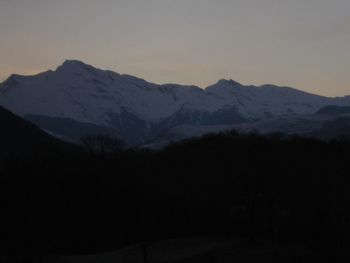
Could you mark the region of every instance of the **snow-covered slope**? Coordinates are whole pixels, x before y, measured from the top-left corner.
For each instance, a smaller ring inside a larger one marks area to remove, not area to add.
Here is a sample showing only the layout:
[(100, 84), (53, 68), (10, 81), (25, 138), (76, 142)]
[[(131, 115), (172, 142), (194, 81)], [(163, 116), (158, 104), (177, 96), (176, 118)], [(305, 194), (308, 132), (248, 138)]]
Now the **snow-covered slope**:
[(131, 143), (140, 143), (176, 126), (183, 125), (229, 125), (286, 115), (301, 114), (311, 114), (316, 112), (326, 105), (350, 106), (350, 97), (338, 98), (329, 98), (310, 94), (290, 88), (265, 85), (260, 87), (252, 86), (244, 86), (232, 80), (221, 80), (215, 84), (205, 89), (193, 86), (184, 86), (173, 84), (159, 85), (128, 75), (121, 75), (111, 71), (98, 69), (79, 61), (68, 60), (54, 71), (49, 71), (33, 76), (26, 76), (13, 75), (0, 85), (0, 105), (21, 116), (42, 116), (55, 119), (62, 118), (81, 123), (92, 124), (117, 130), (119, 136)]

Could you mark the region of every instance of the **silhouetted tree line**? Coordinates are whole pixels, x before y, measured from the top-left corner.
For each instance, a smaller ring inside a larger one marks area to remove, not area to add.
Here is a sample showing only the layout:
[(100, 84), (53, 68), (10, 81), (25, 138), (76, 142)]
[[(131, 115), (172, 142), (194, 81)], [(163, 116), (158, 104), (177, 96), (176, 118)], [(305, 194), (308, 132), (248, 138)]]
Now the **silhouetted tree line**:
[[(104, 139), (98, 142), (86, 141), (92, 152), (76, 151), (73, 156), (69, 150), (66, 154), (50, 154), (55, 148), (49, 149), (38, 158), (18, 159), (14, 156), (1, 160), (0, 173), (0, 201), (1, 205), (0, 236), (1, 242), (0, 251), (2, 255), (41, 255), (65, 253), (87, 253), (111, 250), (128, 244), (174, 237), (194, 235), (216, 235), (244, 237), (254, 242), (270, 240), (276, 243), (301, 242), (307, 244), (313, 253), (323, 259), (331, 260), (336, 254), (337, 249), (349, 245), (350, 223), (350, 177), (349, 166), (350, 140), (321, 141), (314, 139), (280, 135), (262, 136), (256, 134), (240, 135), (233, 131), (216, 135), (208, 135), (198, 139), (191, 139), (173, 144), (161, 150), (133, 149), (121, 151), (120, 144), (113, 141), (110, 148)], [(106, 153), (115, 148), (115, 152), (106, 158)], [(99, 153), (102, 144), (103, 152)]]

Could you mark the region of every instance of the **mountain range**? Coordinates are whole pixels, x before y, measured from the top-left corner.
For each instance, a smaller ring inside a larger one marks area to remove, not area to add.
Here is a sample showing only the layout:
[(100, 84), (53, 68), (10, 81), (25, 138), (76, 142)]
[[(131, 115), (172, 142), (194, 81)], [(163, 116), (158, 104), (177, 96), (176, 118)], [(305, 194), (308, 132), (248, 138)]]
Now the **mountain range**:
[(288, 87), (281, 87), (273, 85), (245, 86), (233, 80), (221, 80), (206, 88), (173, 84), (154, 84), (133, 76), (119, 74), (109, 70), (102, 70), (75, 60), (67, 60), (54, 71), (50, 70), (33, 76), (12, 75), (0, 85), (0, 105), (17, 115), (28, 120), (53, 136), (69, 141), (78, 142), (81, 137), (102, 134), (118, 137), (131, 145), (151, 144), (157, 142), (165, 142), (233, 128), (243, 131), (256, 130), (263, 133), (277, 132), (315, 134), (325, 128), (326, 123), (350, 116), (350, 96), (331, 98), (312, 94)]

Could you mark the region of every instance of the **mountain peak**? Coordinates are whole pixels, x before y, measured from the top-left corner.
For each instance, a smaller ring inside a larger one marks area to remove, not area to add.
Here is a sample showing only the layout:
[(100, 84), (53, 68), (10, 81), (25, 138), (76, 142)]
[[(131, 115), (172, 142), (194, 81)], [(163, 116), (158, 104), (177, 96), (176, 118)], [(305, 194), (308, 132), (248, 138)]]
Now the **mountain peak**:
[(228, 86), (227, 85), (235, 87), (241, 87), (242, 85), (242, 84), (232, 79), (220, 79), (217, 83), (216, 85), (224, 85)]
[(0, 83), (1, 87), (0, 85), (0, 92), (3, 92), (15, 86), (16, 86), (18, 79), (21, 76), (16, 74), (12, 74), (2, 83)]
[(79, 60), (69, 59), (68, 59), (64, 61), (62, 65), (63, 66), (87, 66), (87, 64)]
[(89, 71), (90, 70), (95, 69), (94, 67), (83, 62), (78, 60), (65, 60), (63, 64), (57, 68), (57, 71), (71, 71), (73, 72), (85, 70)]
[(207, 91), (221, 90), (225, 90), (228, 91), (232, 89), (233, 88), (239, 88), (244, 87), (243, 85), (238, 82), (235, 81), (231, 79), (220, 79), (218, 82), (206, 88)]

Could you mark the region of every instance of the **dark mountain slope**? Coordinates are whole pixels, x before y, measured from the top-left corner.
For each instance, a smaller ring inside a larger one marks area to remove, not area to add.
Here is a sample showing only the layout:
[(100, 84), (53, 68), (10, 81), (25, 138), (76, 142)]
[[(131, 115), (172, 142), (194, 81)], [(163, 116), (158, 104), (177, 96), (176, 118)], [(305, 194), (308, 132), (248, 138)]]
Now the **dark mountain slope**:
[(77, 151), (78, 148), (65, 142), (62, 142), (54, 138), (43, 131), (36, 126), (26, 121), (7, 110), (1, 107), (0, 108), (0, 121), (1, 125), (0, 134), (0, 158), (13, 157), (31, 159), (35, 159), (55, 157), (71, 154)]
[(322, 108), (317, 112), (317, 114), (321, 114), (334, 115), (349, 114), (350, 112), (350, 106), (340, 106), (330, 105)]

